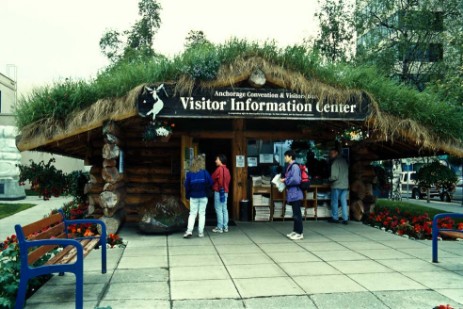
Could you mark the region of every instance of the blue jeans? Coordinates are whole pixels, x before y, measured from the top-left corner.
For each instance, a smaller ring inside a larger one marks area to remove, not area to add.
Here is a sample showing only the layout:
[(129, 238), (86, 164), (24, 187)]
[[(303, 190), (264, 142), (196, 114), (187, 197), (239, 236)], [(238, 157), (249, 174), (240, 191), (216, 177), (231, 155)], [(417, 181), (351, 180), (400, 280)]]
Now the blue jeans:
[(214, 192), (214, 204), (217, 217), (217, 228), (224, 229), (228, 229), (228, 224), (229, 218), (228, 211), (227, 207), (228, 193), (225, 193), (225, 200), (222, 204), (220, 201), (220, 193), (218, 192)]
[(303, 228), (302, 215), (301, 211), (302, 201), (300, 200), (296, 200), (298, 201), (288, 202), (286, 203), (292, 206), (293, 214), (293, 232), (295, 232), (299, 234), (303, 234)]
[(194, 228), (195, 221), (198, 214), (199, 212), (198, 233), (202, 234), (204, 232), (205, 220), (205, 213), (208, 200), (208, 199), (209, 198), (206, 197), (202, 198), (190, 198), (190, 210), (189, 214), (187, 232), (192, 233)]
[(334, 220), (338, 220), (339, 218), (338, 212), (339, 202), (340, 201), (342, 209), (342, 217), (344, 221), (348, 221), (349, 217), (347, 203), (347, 189), (331, 189), (331, 207), (332, 217)]

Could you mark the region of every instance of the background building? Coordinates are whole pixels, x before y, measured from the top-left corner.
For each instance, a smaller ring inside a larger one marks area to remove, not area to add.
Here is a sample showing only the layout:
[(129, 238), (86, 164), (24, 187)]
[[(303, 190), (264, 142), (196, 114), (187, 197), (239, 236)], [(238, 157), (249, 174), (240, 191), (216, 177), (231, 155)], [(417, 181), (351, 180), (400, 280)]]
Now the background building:
[(56, 160), (55, 167), (67, 173), (77, 170), (84, 170), (84, 164), (82, 160), (66, 157), (54, 154), (32, 151), (27, 151), (20, 153), (17, 149), (15, 143), (15, 138), (17, 134), (17, 130), (15, 125), (14, 110), (17, 103), (17, 84), (15, 80), (15, 67), (11, 67), (13, 74), (8, 74), (12, 76), (0, 73), (0, 199), (16, 199), (24, 197), (24, 187), (18, 187), (17, 182), (19, 174), (19, 170), (16, 166), (16, 164), (28, 165), (31, 161), (38, 162), (42, 161), (47, 162), (53, 156)]
[(388, 0), (384, 1), (374, 0), (357, 0), (357, 16), (360, 21), (357, 43), (357, 52), (363, 60), (375, 62), (391, 76), (395, 77), (402, 81), (415, 85), (419, 90), (423, 90), (427, 82), (439, 78), (442, 73), (442, 67), (446, 49), (444, 35), (445, 37), (447, 19), (451, 19), (453, 11), (458, 12), (457, 8), (445, 8), (436, 2), (427, 0), (413, 1)]

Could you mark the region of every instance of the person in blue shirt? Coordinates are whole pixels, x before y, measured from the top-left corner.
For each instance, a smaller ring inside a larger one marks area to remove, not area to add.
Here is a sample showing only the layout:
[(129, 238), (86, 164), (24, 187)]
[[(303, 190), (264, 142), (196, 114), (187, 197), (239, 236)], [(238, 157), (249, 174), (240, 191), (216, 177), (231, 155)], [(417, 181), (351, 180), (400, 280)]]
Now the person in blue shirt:
[(205, 213), (208, 200), (208, 192), (213, 183), (213, 181), (210, 175), (205, 168), (205, 161), (203, 156), (197, 156), (191, 161), (189, 173), (187, 171), (185, 182), (184, 182), (186, 197), (190, 202), (190, 209), (187, 230), (183, 236), (185, 238), (191, 238), (197, 215), (199, 214), (198, 231), (198, 237), (204, 237), (205, 217)]
[(285, 177), (280, 180), (285, 183), (287, 191), (286, 192), (286, 196), (287, 204), (292, 205), (294, 223), (293, 224), (293, 231), (286, 235), (289, 239), (294, 240), (303, 240), (303, 227), (301, 209), (303, 197), (303, 193), (299, 186), (301, 182), (301, 171), (299, 166), (295, 161), (296, 157), (296, 153), (292, 150), (287, 150), (284, 154), (285, 163), (288, 164), (285, 175)]

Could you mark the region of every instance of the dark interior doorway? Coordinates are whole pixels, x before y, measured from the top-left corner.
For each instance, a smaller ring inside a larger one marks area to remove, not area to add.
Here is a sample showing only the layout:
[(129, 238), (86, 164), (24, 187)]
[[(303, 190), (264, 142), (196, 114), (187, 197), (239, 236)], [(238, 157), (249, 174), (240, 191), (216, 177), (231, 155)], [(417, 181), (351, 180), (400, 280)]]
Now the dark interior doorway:
[[(233, 180), (233, 170), (231, 167), (232, 141), (231, 139), (199, 139), (194, 141), (198, 143), (198, 154), (205, 154), (206, 160), (206, 170), (211, 174), (215, 171), (216, 167), (215, 160), (218, 154), (224, 154), (227, 158), (227, 164), (226, 164), (230, 171)], [(214, 202), (213, 198), (210, 198), (206, 209), (206, 226), (216, 226), (217, 222), (216, 215), (214, 207)], [(233, 185), (231, 181), (230, 185), (227, 205), (230, 219), (231, 222), (233, 199)]]

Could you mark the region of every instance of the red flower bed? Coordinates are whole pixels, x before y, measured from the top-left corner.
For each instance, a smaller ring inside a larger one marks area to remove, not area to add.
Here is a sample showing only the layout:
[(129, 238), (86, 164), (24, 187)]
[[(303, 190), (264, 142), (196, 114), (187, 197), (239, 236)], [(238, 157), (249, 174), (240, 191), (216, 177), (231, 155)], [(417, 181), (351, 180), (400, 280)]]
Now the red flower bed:
[[(432, 220), (427, 213), (419, 215), (413, 215), (410, 213), (396, 208), (395, 210), (385, 209), (381, 209), (376, 212), (370, 214), (365, 223), (392, 231), (400, 235), (407, 235), (419, 239), (432, 239)], [(463, 223), (456, 224), (449, 216), (438, 221), (439, 228), (453, 229), (456, 228), (463, 231)]]
[(6, 249), (7, 249), (10, 244), (17, 243), (17, 238), (15, 234), (14, 234), (9, 237), (6, 238), (3, 243), (0, 244), (0, 252)]

